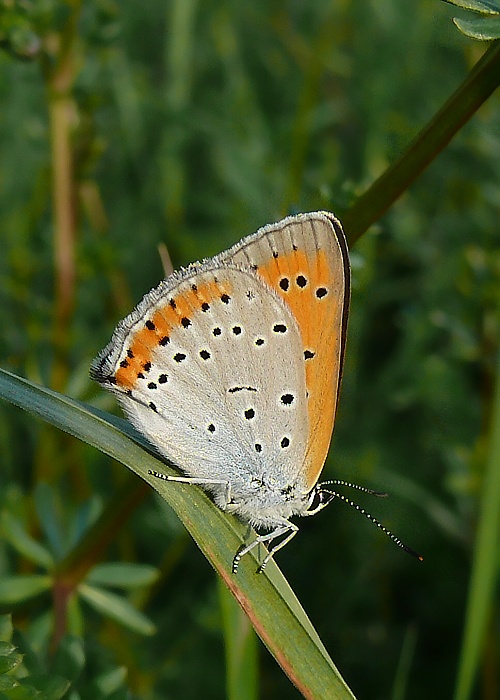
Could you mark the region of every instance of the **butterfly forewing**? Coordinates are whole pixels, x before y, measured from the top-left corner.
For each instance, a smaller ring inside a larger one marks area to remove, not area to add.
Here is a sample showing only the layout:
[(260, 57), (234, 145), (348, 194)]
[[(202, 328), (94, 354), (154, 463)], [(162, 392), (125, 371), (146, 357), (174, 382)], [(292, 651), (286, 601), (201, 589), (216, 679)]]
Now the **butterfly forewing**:
[(241, 477), (280, 474), (294, 476), (298, 464), (304, 464), (308, 435), (308, 419), (304, 362), (302, 358), (302, 341), (298, 326), (290, 309), (254, 272), (239, 269), (232, 263), (215, 259), (172, 276), (147, 295), (132, 314), (119, 324), (111, 342), (92, 364), (92, 376), (116, 393), (133, 424), (165, 455), (190, 475), (237, 484)]
[(305, 369), (308, 400), (308, 431), (307, 448), (303, 463), (295, 465), (298, 471), (304, 469), (308, 488), (312, 488), (319, 476), (328, 452), (335, 418), (343, 360), (349, 298), (349, 266), (346, 241), (339, 222), (331, 214), (316, 212), (286, 219), (273, 225), (267, 226), (222, 254), (223, 258), (248, 267), (253, 270), (273, 289), (277, 292), (290, 309), (299, 327), (302, 341), (301, 354)]

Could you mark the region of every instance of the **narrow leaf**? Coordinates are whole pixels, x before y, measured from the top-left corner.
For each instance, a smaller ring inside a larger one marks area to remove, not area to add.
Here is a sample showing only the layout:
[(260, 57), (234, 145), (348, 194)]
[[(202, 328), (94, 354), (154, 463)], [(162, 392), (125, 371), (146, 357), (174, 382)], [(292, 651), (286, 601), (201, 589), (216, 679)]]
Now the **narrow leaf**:
[(45, 575), (29, 575), (21, 576), (8, 576), (0, 578), (0, 603), (4, 606), (21, 603), (51, 589), (52, 583), (52, 577)]
[(77, 589), (82, 598), (97, 611), (136, 632), (143, 635), (151, 635), (155, 633), (156, 629), (151, 620), (135, 608), (124, 598), (108, 591), (94, 587), (82, 583)]
[(92, 696), (89, 693), (89, 697), (99, 697), (106, 698), (118, 691), (122, 688), (127, 677), (127, 670), (123, 667), (119, 667), (103, 673), (93, 680), (91, 687), (95, 690)]
[(113, 562), (96, 565), (85, 579), (86, 583), (93, 585), (126, 588), (131, 588), (151, 585), (158, 579), (159, 573), (158, 569), (152, 566), (142, 564)]
[(44, 568), (51, 569), (54, 563), (51, 553), (41, 544), (32, 538), (25, 530), (21, 522), (8, 511), (3, 511), (0, 517), (0, 525), (2, 538), (7, 541), (21, 554), (34, 563), (39, 565)]
[(10, 642), (13, 632), (12, 616), (9, 614), (0, 615), (0, 640), (3, 642)]

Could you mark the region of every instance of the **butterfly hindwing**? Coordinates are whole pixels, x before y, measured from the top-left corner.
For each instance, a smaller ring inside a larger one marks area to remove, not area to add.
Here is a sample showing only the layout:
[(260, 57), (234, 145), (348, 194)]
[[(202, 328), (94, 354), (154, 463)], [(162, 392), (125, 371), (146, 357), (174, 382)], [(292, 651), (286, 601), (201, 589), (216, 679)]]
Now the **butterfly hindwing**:
[(316, 483), (327, 455), (334, 424), (343, 362), (350, 288), (349, 264), (346, 241), (340, 223), (330, 214), (323, 211), (286, 218), (276, 224), (267, 226), (243, 240), (221, 255), (223, 259), (248, 267), (261, 277), (280, 296), (290, 309), (299, 327), (302, 340), (301, 354), (304, 362), (308, 397), (308, 411), (309, 433), (304, 467), (309, 489)]

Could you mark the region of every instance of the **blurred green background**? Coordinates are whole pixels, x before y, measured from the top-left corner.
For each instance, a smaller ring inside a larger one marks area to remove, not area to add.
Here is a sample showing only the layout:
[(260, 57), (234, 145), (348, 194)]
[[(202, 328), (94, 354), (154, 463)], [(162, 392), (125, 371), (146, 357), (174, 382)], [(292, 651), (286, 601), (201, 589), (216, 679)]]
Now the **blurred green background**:
[[(317, 0), (314, 4), (297, 0), (147, 0), (39, 1), (35, 3), (0, 3), (0, 57), (0, 363), (5, 368), (106, 410), (116, 410), (113, 400), (88, 379), (88, 366), (117, 323), (163, 275), (158, 245), (165, 243), (175, 267), (219, 252), (258, 227), (293, 212), (328, 209), (339, 215), (386, 169), (465, 77), (485, 48), (461, 35), (452, 24), (453, 8), (433, 0)], [(492, 97), (412, 186), (352, 250), (353, 293), (344, 378), (337, 427), (323, 477), (341, 478), (391, 493), (389, 500), (357, 500), (426, 559), (421, 565), (406, 555), (356, 513), (339, 502), (301, 525), (300, 535), (276, 558), (355, 696), (374, 700), (452, 697), (457, 675), (496, 374), (500, 256), (500, 116), (498, 95)], [(129, 596), (157, 626), (157, 635), (142, 637), (84, 606), (83, 611), (88, 670), (114, 664), (128, 667), (128, 685), (135, 698), (220, 698), (225, 696), (224, 648), (216, 576), (173, 515), (151, 493), (117, 534), (103, 559), (147, 563), (161, 570), (157, 582)], [(129, 475), (98, 452), (0, 403), (0, 509), (11, 512), (59, 557), (67, 553)], [(498, 595), (473, 696), (489, 700), (500, 696)], [(51, 634), (45, 617), (51, 598), (43, 596), (14, 608), (15, 622), (40, 650)], [(261, 646), (260, 698), (298, 698), (299, 694)], [(36, 571), (10, 544), (0, 541), (0, 570), (9, 574)]]

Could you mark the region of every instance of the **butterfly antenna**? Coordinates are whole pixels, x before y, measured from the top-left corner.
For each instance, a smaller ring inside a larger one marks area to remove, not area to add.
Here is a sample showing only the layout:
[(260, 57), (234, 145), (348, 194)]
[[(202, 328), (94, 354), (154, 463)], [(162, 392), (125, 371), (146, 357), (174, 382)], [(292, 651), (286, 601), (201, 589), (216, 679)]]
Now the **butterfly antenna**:
[[(423, 561), (423, 557), (414, 550), (402, 542), (399, 538), (368, 512), (363, 508), (346, 496), (340, 493), (321, 488), (321, 492), (329, 494), (334, 498), (338, 498), (339, 499), (363, 515), (372, 523), (378, 527), (386, 536), (407, 553), (421, 561)], [(363, 487), (357, 487), (356, 485), (339, 481), (333, 481), (331, 482), (324, 482), (320, 485), (322, 486), (329, 483), (336, 483), (341, 485), (350, 486), (364, 492), (371, 493), (375, 495), (386, 496), (387, 494), (372, 491)]]
[(341, 486), (353, 489), (366, 494), (372, 495), (383, 498), (388, 497), (388, 494), (385, 492), (381, 492), (346, 481), (337, 479), (321, 482), (319, 485), (322, 490), (323, 485), (324, 486), (330, 485)]

